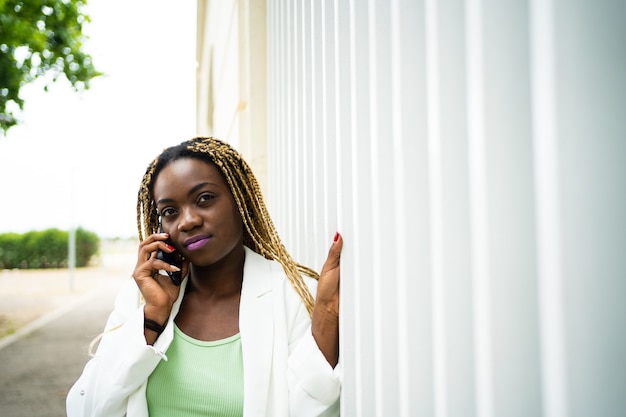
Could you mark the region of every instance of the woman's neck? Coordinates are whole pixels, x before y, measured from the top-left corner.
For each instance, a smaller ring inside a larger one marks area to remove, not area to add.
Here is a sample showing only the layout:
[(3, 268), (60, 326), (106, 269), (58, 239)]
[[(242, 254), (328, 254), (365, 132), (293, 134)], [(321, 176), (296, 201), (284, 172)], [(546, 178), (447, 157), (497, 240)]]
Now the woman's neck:
[(198, 295), (210, 297), (219, 296), (227, 296), (240, 293), (243, 279), (243, 273), (245, 258), (245, 252), (243, 244), (232, 252), (225, 258), (213, 265), (201, 267), (192, 264), (190, 267), (190, 275), (187, 287), (188, 292), (198, 292)]

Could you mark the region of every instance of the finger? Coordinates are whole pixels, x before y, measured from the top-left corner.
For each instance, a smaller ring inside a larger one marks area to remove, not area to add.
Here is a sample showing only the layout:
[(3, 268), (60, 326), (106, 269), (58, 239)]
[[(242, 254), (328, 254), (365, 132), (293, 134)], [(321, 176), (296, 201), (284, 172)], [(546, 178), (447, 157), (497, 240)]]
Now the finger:
[(153, 234), (140, 243), (138, 250), (138, 255), (140, 260), (147, 260), (151, 259), (156, 255), (156, 251), (160, 249), (167, 252), (172, 252), (176, 249), (164, 241), (170, 236), (166, 234)]
[(140, 254), (142, 253), (151, 255), (146, 258), (146, 259), (150, 258), (153, 254), (160, 250), (164, 252), (171, 253), (176, 251), (176, 249), (168, 240), (170, 235), (166, 233), (158, 233), (149, 236), (143, 241), (140, 243), (139, 250)]
[(157, 241), (163, 241), (168, 239), (170, 234), (166, 233), (154, 233), (146, 238), (143, 243), (149, 243), (147, 244)]
[(343, 246), (343, 239), (340, 233), (338, 231), (335, 235), (333, 243), (330, 248), (328, 254), (327, 258), (322, 269), (322, 274), (326, 271), (334, 269), (340, 267), (340, 261), (341, 253)]
[(158, 250), (161, 250), (169, 252), (175, 250), (170, 246), (161, 241), (155, 241), (148, 245), (144, 245), (140, 250), (138, 260), (135, 269), (134, 277), (138, 279), (142, 277), (153, 277), (157, 274), (159, 270), (163, 270), (173, 272), (175, 271), (177, 267), (169, 264), (169, 263), (161, 259), (157, 256)]
[(171, 253), (177, 250), (167, 242), (169, 235), (166, 233), (157, 233), (149, 236), (143, 241), (140, 244), (137, 264), (133, 276), (141, 289), (142, 285), (153, 286), (155, 281), (162, 287), (168, 280), (162, 281), (159, 276), (165, 273), (178, 272), (182, 269), (180, 265), (170, 263), (171, 261), (157, 255), (161, 252), (166, 253)]
[(181, 271), (180, 267), (174, 264), (169, 264), (168, 262), (158, 259), (154, 258), (156, 259), (151, 260), (151, 265), (153, 270), (157, 272), (160, 271), (172, 272), (176, 272)]

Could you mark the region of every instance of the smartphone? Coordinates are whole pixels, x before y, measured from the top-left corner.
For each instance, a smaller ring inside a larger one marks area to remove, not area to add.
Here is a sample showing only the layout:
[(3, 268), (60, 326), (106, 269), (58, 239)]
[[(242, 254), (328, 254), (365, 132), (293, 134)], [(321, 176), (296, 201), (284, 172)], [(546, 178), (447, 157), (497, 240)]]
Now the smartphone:
[[(177, 250), (171, 253), (169, 253), (159, 249), (157, 252), (157, 258), (171, 265), (174, 265), (181, 269), (181, 271), (172, 272), (166, 271), (171, 280), (173, 284), (179, 286), (181, 283), (183, 278), (182, 275), (182, 257)], [(174, 246), (171, 240), (169, 238), (164, 242), (173, 247)], [(160, 232), (164, 233), (162, 226), (160, 226)]]

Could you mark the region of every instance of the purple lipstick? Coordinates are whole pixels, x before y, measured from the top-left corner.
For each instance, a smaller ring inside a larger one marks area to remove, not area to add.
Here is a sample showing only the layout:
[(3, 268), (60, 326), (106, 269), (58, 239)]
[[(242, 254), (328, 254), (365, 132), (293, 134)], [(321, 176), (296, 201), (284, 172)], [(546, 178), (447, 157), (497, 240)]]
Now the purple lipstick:
[(212, 238), (209, 236), (195, 236), (193, 237), (188, 239), (184, 242), (184, 246), (189, 250), (196, 250), (200, 248), (206, 244)]

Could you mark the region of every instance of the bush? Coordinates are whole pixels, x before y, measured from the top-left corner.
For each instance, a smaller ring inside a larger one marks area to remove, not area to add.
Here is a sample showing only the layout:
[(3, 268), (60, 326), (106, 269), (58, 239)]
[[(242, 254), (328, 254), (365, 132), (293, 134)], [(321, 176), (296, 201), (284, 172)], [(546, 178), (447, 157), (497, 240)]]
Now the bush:
[(20, 255), (21, 235), (14, 233), (7, 233), (3, 234), (0, 234), (0, 268), (4, 269), (9, 268), (15, 268), (19, 262)]
[(98, 235), (93, 232), (91, 232), (79, 227), (76, 230), (76, 266), (80, 267), (88, 265), (93, 256), (99, 253), (99, 247), (100, 243)]
[[(68, 266), (68, 253), (69, 233), (55, 228), (42, 231), (31, 231), (23, 234), (11, 233), (0, 234), (0, 269), (8, 269), (19, 268), (23, 269), (42, 268), (60, 268)], [(99, 252), (99, 239), (97, 235), (79, 227), (76, 231), (76, 267), (82, 267), (87, 266), (92, 258)]]

